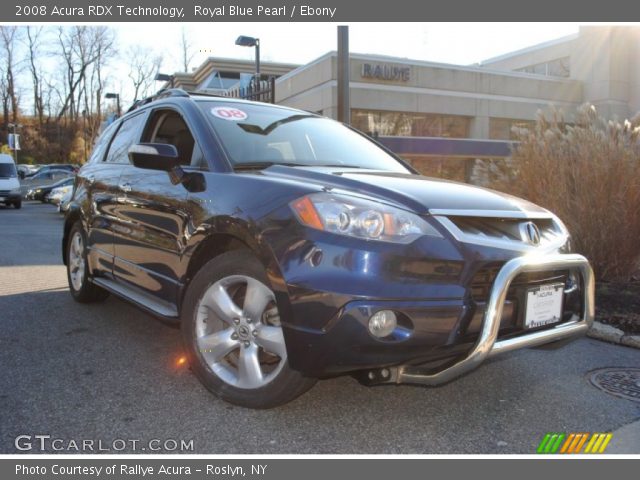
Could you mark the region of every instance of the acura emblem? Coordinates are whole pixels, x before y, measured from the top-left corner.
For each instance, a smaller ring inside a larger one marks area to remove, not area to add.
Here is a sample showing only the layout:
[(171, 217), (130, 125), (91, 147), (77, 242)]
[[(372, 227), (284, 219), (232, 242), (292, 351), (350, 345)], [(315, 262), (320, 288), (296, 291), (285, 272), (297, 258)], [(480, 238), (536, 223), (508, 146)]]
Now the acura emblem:
[(521, 231), (523, 239), (524, 240), (533, 245), (539, 245), (540, 241), (540, 232), (538, 226), (533, 222), (527, 222), (521, 225)]

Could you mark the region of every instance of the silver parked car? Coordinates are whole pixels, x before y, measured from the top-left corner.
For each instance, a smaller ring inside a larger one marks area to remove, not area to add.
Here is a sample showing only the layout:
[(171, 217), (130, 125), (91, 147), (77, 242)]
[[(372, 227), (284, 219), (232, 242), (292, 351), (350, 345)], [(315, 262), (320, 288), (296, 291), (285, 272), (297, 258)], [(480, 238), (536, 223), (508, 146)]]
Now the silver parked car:
[(45, 187), (53, 184), (63, 179), (75, 175), (71, 171), (59, 169), (60, 170), (53, 169), (42, 172), (40, 172), (30, 177), (25, 178), (21, 183), (23, 197), (27, 197), (29, 191), (36, 187)]

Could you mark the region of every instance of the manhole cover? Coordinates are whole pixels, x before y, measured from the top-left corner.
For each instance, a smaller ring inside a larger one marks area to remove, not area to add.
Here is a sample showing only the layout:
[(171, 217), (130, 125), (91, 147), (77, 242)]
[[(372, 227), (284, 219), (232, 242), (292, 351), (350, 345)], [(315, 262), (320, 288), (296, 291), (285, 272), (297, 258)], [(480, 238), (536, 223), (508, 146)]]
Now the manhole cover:
[(638, 402), (640, 402), (640, 369), (636, 368), (606, 368), (593, 371), (589, 375), (589, 380), (595, 386), (605, 392), (618, 397)]

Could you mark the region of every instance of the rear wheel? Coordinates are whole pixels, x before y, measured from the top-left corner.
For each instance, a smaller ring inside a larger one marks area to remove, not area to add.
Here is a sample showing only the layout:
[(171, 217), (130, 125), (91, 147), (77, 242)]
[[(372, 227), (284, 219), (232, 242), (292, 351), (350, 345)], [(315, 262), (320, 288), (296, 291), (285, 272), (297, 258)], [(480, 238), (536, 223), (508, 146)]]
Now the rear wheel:
[(101, 301), (107, 298), (109, 293), (105, 290), (92, 283), (89, 278), (89, 274), (87, 258), (86, 239), (81, 222), (77, 221), (70, 231), (69, 238), (67, 245), (67, 274), (70, 291), (75, 301), (82, 303), (88, 303)]
[(317, 380), (305, 377), (290, 368), (287, 361), (287, 351), (274, 294), (271, 289), (264, 269), (258, 260), (245, 250), (226, 252), (205, 264), (192, 281), (187, 291), (182, 307), (182, 331), (188, 358), (193, 371), (207, 388), (226, 401), (249, 408), (272, 408), (286, 403), (296, 398), (314, 385)]
[(21, 200), (17, 200), (19, 201), (14, 202), (13, 206), (17, 209), (19, 209), (22, 207), (22, 203)]

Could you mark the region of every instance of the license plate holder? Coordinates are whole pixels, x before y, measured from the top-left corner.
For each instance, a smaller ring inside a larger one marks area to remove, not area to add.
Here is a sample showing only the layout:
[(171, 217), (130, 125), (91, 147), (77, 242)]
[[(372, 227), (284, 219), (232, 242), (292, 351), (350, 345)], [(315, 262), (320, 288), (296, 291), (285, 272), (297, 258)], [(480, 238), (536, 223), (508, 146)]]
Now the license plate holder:
[(564, 284), (560, 283), (542, 285), (527, 289), (526, 294), (524, 325), (526, 329), (538, 328), (544, 326), (560, 322), (562, 316), (564, 293)]

